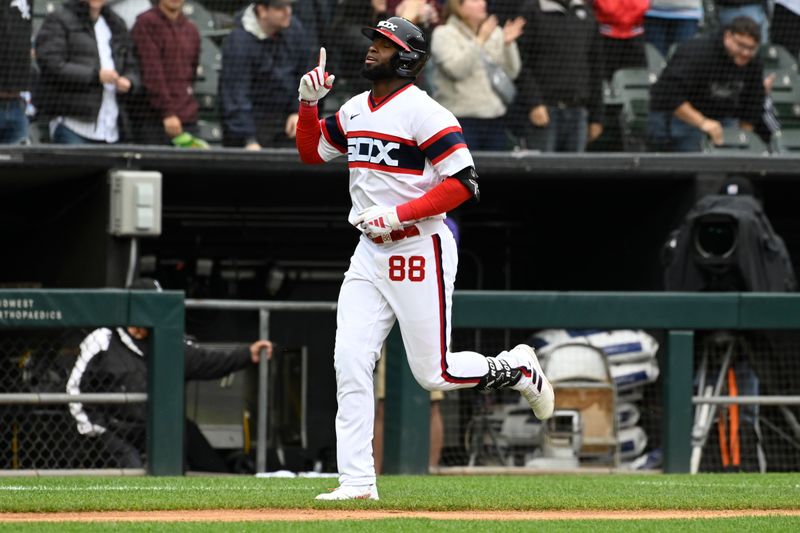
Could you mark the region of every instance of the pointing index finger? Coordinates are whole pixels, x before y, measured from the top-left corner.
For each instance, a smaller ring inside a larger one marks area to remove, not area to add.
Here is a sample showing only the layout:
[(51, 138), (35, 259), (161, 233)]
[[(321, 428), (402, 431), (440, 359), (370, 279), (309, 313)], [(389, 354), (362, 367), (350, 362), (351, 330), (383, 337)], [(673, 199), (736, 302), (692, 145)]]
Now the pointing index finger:
[(320, 47), (319, 58), (319, 66), (323, 72), (325, 71), (326, 63), (326, 51), (324, 47)]

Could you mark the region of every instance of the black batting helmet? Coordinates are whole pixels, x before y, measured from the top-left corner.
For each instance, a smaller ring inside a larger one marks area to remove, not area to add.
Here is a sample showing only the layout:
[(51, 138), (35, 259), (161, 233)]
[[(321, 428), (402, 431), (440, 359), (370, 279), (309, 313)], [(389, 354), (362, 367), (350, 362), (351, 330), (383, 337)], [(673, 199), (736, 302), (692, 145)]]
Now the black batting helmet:
[(428, 55), (428, 45), (422, 30), (408, 20), (401, 17), (392, 17), (380, 22), (374, 27), (364, 27), (361, 32), (372, 41), (378, 36), (382, 36), (389, 40), (397, 46), (399, 50), (392, 60), (392, 65), (397, 76), (405, 78), (416, 78), (424, 65)]

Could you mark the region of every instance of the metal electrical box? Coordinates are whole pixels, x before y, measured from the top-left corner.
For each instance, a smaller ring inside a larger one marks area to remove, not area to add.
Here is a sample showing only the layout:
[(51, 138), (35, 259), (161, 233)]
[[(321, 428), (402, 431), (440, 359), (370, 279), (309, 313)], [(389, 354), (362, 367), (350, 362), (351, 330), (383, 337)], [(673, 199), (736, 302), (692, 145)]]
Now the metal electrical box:
[(162, 191), (162, 176), (160, 172), (154, 171), (124, 170), (111, 170), (109, 174), (109, 195), (110, 199), (109, 222), (109, 233), (116, 236), (158, 236), (161, 232)]

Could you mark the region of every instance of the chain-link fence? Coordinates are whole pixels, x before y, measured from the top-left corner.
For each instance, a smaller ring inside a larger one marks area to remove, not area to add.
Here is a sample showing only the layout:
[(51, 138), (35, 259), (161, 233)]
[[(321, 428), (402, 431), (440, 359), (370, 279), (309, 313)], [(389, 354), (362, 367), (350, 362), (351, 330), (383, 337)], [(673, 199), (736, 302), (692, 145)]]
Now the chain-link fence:
[(440, 463), (441, 467), (480, 466), (505, 467), (511, 466), (545, 469), (567, 469), (592, 466), (610, 468), (656, 468), (660, 466), (661, 402), (656, 351), (658, 343), (644, 332), (630, 332), (631, 336), (640, 337), (652, 343), (645, 351), (639, 350), (632, 363), (620, 362), (620, 350), (631, 350), (631, 344), (624, 345), (619, 342), (607, 352), (590, 352), (588, 361), (582, 353), (575, 362), (561, 349), (589, 343), (593, 334), (596, 343), (599, 332), (586, 331), (549, 330), (535, 333), (519, 330), (473, 330), (462, 329), (454, 331), (453, 350), (476, 350), (489, 356), (523, 342), (537, 347), (543, 367), (556, 388), (556, 418), (548, 423), (542, 423), (534, 417), (526, 401), (517, 392), (509, 390), (487, 394), (468, 389), (448, 392), (442, 402), (444, 425), (444, 443)]
[(762, 331), (732, 332), (698, 332), (695, 349), (695, 396), (707, 398), (717, 396), (744, 397), (791, 397), (784, 403), (777, 399), (774, 403), (729, 405), (696, 404), (693, 444), (694, 454), (692, 468), (698, 471), (797, 471), (800, 467), (800, 433), (797, 378), (800, 372), (800, 336), (798, 332)]
[[(146, 364), (141, 354), (141, 347), (123, 330), (103, 328), (94, 330), (83, 328), (63, 329), (4, 329), (0, 347), (2, 358), (0, 369), (0, 440), (3, 444), (0, 453), (0, 470), (144, 469), (146, 463), (145, 445), (146, 435)], [(122, 334), (131, 347), (124, 346)], [(72, 396), (82, 400), (69, 402)]]
[[(511, 390), (487, 394), (468, 389), (448, 392), (441, 403), (444, 439), (439, 467), (487, 466), (494, 467), (513, 466), (546, 469), (604, 466), (638, 470), (662, 467), (663, 387), (668, 386), (660, 376), (660, 363), (665, 354), (660, 345), (663, 332), (552, 330), (534, 333), (518, 330), (458, 330), (454, 331), (453, 350), (476, 350), (490, 355), (523, 342), (538, 346), (544, 369), (556, 384), (556, 408), (584, 413), (573, 432), (571, 413), (563, 412), (568, 418), (544, 424), (537, 420), (519, 394)], [(800, 373), (800, 335), (796, 332), (698, 332), (695, 341), (695, 364), (692, 388), (697, 399), (692, 437), (694, 471), (797, 471), (800, 467), (800, 426), (796, 380)], [(603, 375), (593, 368), (598, 362), (579, 354), (577, 359), (564, 359), (567, 369), (549, 358), (554, 345), (542, 346), (542, 340), (561, 345), (587, 344), (601, 347), (616, 394), (610, 399), (599, 389), (576, 396), (564, 374), (579, 376), (582, 382), (588, 374)], [(618, 459), (585, 449), (588, 434), (613, 434), (619, 446)], [(761, 397), (752, 403), (716, 405), (701, 403), (711, 397)], [(616, 420), (608, 416), (603, 402), (612, 401)], [(732, 348), (730, 360), (722, 368), (728, 348)], [(782, 397), (772, 402), (763, 397)], [(721, 374), (720, 388), (714, 389)]]
[[(10, 45), (0, 60), (11, 69), (0, 87), (2, 97), (18, 104), (19, 125), (4, 142), (114, 143), (125, 142), (200, 147), (209, 144), (251, 148), (293, 146), (299, 79), (317, 64), (319, 46), (328, 48), (327, 70), (337, 77), (332, 93), (322, 102), (328, 115), (353, 96), (371, 88), (363, 73), (369, 41), (360, 30), (396, 15), (416, 23), (424, 36), (423, 58), (409, 61), (418, 85), (458, 117), (471, 150), (616, 151), (736, 151), (788, 153), (800, 149), (800, 81), (797, 4), (778, 0), (773, 11), (765, 3), (715, 0), (660, 1), (632, 0), (623, 6), (609, 0), (460, 2), (456, 0), (323, 0), (303, 1), (189, 0), (154, 6), (144, 0), (108, 0), (101, 11), (90, 10), (82, 0), (19, 1), (7, 5)], [(101, 16), (104, 22), (97, 42), (90, 29)], [(27, 114), (33, 126), (27, 136)]]
[[(557, 416), (549, 423), (539, 423), (518, 393), (511, 391), (487, 394), (468, 389), (447, 392), (439, 404), (443, 421), (442, 450), (437, 464), (442, 467), (519, 467), (553, 469), (598, 466), (606, 468), (651, 469), (661, 466), (663, 403), (664, 380), (660, 372), (664, 355), (664, 331), (600, 330), (554, 330), (480, 329), (462, 328), (454, 330), (452, 350), (470, 349), (491, 355), (523, 342), (537, 346), (545, 369), (556, 386)], [(142, 340), (126, 328), (4, 329), (0, 347), (0, 470), (144, 468), (146, 427), (145, 397), (146, 382)], [(692, 388), (695, 399), (691, 440), (693, 448), (692, 469), (696, 471), (797, 471), (800, 467), (800, 432), (797, 379), (800, 374), (800, 334), (796, 331), (764, 331), (696, 331)], [(708, 401), (721, 398), (740, 403), (715, 404)]]

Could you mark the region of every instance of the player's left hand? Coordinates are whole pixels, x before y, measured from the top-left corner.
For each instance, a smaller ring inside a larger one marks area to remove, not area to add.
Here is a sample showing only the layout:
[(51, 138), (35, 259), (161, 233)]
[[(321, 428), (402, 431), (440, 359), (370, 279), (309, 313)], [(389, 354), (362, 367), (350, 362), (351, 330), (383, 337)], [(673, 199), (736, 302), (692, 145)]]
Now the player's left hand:
[(388, 234), (403, 227), (398, 217), (396, 207), (378, 206), (373, 206), (362, 211), (352, 223), (370, 238)]

